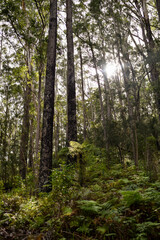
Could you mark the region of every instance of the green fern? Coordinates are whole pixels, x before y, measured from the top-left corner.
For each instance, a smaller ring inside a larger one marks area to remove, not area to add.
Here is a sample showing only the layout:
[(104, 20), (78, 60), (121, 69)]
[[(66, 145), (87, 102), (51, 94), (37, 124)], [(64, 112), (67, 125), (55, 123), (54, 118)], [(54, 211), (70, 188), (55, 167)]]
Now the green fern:
[(102, 208), (96, 201), (90, 200), (80, 200), (82, 201), (78, 201), (79, 206), (81, 210), (89, 214), (99, 214), (101, 212)]

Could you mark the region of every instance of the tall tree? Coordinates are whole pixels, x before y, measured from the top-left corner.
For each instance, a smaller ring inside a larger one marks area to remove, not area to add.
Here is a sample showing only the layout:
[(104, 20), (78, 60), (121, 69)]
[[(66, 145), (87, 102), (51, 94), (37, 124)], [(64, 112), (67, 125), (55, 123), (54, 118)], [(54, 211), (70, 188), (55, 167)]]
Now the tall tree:
[[(31, 51), (29, 41), (26, 40), (25, 43), (25, 58), (27, 69), (25, 77), (24, 96), (24, 104), (22, 130), (21, 136), (20, 153), (20, 174), (22, 178), (22, 179), (26, 179), (27, 167), (28, 147), (29, 138), (29, 134), (30, 122), (29, 124), (30, 116), (30, 112), (31, 92), (31, 86), (30, 82), (31, 70)], [(26, 10), (26, 4), (24, 0), (22, 2), (22, 10), (24, 14), (26, 25), (25, 29), (28, 33), (29, 26), (28, 25), (28, 16)]]
[(52, 157), (53, 145), (52, 140), (53, 142), (53, 127), (54, 105), (54, 92), (55, 78), (56, 56), (57, 34), (57, 0), (50, 0), (50, 10), (49, 31), (48, 47), (47, 54), (47, 58), (46, 79), (44, 97), (43, 121), (42, 131), (41, 150), (40, 164), (39, 179), (39, 185), (40, 191), (42, 191), (47, 192), (51, 190), (51, 184), (49, 184), (52, 166)]
[(74, 61), (74, 50), (73, 39), (72, 20), (72, 0), (66, 0), (66, 10), (67, 16), (66, 20), (67, 34), (67, 107), (68, 123), (67, 128), (68, 126), (67, 133), (67, 145), (69, 145), (69, 142), (72, 141), (77, 141), (77, 129), (76, 110), (76, 99), (75, 80)]

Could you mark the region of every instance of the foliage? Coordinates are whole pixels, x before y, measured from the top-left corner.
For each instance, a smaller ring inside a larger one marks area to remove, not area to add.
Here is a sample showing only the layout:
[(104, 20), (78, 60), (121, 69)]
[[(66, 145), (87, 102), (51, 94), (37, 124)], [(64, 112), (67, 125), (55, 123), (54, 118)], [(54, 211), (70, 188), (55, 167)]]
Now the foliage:
[[(135, 168), (131, 167), (122, 168), (120, 165), (115, 165), (109, 170), (102, 171), (104, 165), (98, 155), (92, 159), (94, 167), (96, 163), (96, 168), (92, 168), (92, 174), (89, 179), (85, 182), (85, 186), (81, 187), (77, 184), (77, 180), (74, 167), (72, 166), (61, 165), (60, 168), (55, 168), (52, 172), (52, 182), (53, 188), (51, 194), (42, 194), (38, 197), (25, 197), (16, 191), (2, 195), (0, 218), (0, 226), (5, 229), (5, 233), (0, 232), (1, 236), (13, 236), (13, 239), (21, 239), (18, 235), (23, 228), (23, 236), (44, 238), (48, 236), (56, 237), (56, 239), (77, 239), (81, 238), (90, 239), (134, 239), (159, 239), (160, 219), (160, 182), (150, 183), (148, 178), (143, 171), (136, 172)], [(87, 177), (91, 170), (87, 165), (86, 170)]]

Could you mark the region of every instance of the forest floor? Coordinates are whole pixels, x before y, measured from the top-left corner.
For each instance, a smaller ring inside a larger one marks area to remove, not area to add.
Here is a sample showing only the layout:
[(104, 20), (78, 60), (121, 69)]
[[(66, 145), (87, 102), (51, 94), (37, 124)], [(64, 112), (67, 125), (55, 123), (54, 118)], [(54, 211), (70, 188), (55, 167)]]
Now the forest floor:
[(2, 190), (0, 194), (0, 239), (20, 240), (18, 239), (30, 240), (34, 239), (39, 240), (49, 240), (53, 239), (58, 240), (67, 240), (71, 239), (78, 240), (97, 240), (101, 239), (116, 240), (126, 240), (130, 239), (139, 240), (156, 240), (160, 239), (160, 181), (151, 182), (148, 175), (143, 171), (136, 171), (135, 167), (131, 165), (123, 168), (120, 164), (115, 164), (110, 170), (106, 169), (103, 162), (99, 157), (95, 157), (90, 165), (86, 167), (84, 186), (80, 186), (76, 178), (75, 168), (63, 165), (53, 171), (53, 189), (51, 193), (47, 194), (42, 194), (38, 197), (30, 195), (32, 190), (31, 185), (26, 186), (22, 184), (21, 188), (13, 189), (10, 193), (6, 193)]

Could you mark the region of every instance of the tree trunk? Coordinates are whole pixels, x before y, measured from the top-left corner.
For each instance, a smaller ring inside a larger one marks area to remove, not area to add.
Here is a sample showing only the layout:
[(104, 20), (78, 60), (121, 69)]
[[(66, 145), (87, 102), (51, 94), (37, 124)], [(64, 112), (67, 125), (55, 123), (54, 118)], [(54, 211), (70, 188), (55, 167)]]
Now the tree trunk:
[(156, 5), (159, 19), (160, 22), (160, 0), (156, 0)]
[(51, 190), (50, 178), (52, 166), (52, 162), (53, 142), (53, 127), (54, 105), (54, 92), (55, 78), (56, 56), (57, 34), (57, 0), (50, 0), (50, 10), (49, 31), (49, 38), (48, 43), (47, 58), (46, 79), (45, 89), (44, 96), (43, 122), (42, 130), (41, 151), (40, 163), (39, 180), (39, 185), (40, 191), (45, 192), (47, 192)]
[[(20, 174), (23, 180), (26, 179), (27, 167), (28, 148), (29, 136), (29, 129), (30, 125), (29, 123), (30, 117), (29, 113), (30, 111), (31, 93), (31, 84), (27, 82), (30, 82), (27, 75), (29, 75), (30, 77), (31, 71), (31, 56), (30, 47), (26, 40), (25, 45), (26, 64), (28, 71), (26, 74), (26, 78), (25, 79), (26, 83), (24, 91), (24, 104), (22, 128), (21, 138), (20, 149)], [(25, 0), (22, 0), (22, 7), (24, 14), (26, 17), (26, 32), (28, 28), (28, 16), (26, 15), (26, 11)]]
[[(138, 0), (135, 0), (135, 1), (137, 8), (139, 11), (140, 18), (143, 19), (140, 21), (143, 22), (144, 22), (144, 26), (143, 27), (143, 23), (141, 25), (144, 40), (147, 52), (149, 62), (148, 60), (148, 62), (150, 70), (150, 75), (152, 83), (156, 103), (159, 117), (159, 122), (160, 120), (160, 96), (159, 77), (159, 73), (157, 67), (155, 53), (155, 43), (153, 39), (150, 23), (149, 16), (147, 8), (146, 0), (141, 0), (142, 4), (143, 17), (140, 10), (140, 7), (137, 1)], [(144, 28), (145, 26), (146, 32), (146, 34), (145, 35)], [(144, 21), (141, 21), (143, 20), (144, 18)]]
[(59, 111), (57, 111), (56, 119), (55, 134), (55, 165), (58, 165), (56, 164), (57, 162), (59, 147), (59, 138), (60, 130), (59, 132), (60, 125), (59, 127), (60, 122), (59, 115)]
[[(121, 66), (122, 71), (124, 80), (124, 85), (126, 93), (127, 98), (128, 112), (130, 124), (131, 135), (131, 139), (133, 158), (134, 162), (136, 167), (138, 167), (138, 142), (136, 124), (135, 120), (136, 121), (133, 111), (133, 104), (131, 101), (132, 97), (131, 90), (130, 73), (130, 69), (129, 68), (130, 64), (129, 60), (129, 56), (125, 49), (121, 44), (121, 38), (120, 41), (120, 46), (123, 58), (123, 61), (125, 66), (124, 68), (121, 59), (119, 50), (118, 51), (119, 62)], [(127, 47), (127, 43), (126, 41), (126, 45)], [(118, 50), (119, 48), (119, 46), (118, 45)]]
[(96, 77), (98, 86), (99, 94), (100, 107), (101, 111), (101, 115), (103, 130), (104, 136), (105, 148), (108, 153), (109, 147), (108, 142), (108, 138), (106, 128), (106, 121), (104, 111), (102, 96), (102, 92), (101, 89), (99, 76), (97, 66), (96, 58), (95, 58), (93, 46), (90, 38), (89, 34), (88, 32), (89, 42), (89, 43), (92, 55), (93, 62), (96, 73)]
[(2, 54), (3, 40), (3, 29), (1, 25), (0, 26), (1, 33), (0, 44), (0, 78), (2, 75)]
[(30, 97), (31, 89), (29, 84), (27, 84), (26, 87), (24, 94), (24, 111), (23, 115), (22, 132), (21, 136), (20, 153), (20, 174), (22, 178), (22, 179), (26, 179), (27, 163), (28, 148), (29, 134), (29, 115), (30, 101), (31, 101)]
[(2, 164), (1, 162), (2, 170), (1, 168), (2, 174), (2, 179), (5, 185), (7, 181), (7, 149), (8, 145), (7, 140), (8, 124), (9, 112), (9, 99), (8, 86), (6, 86), (6, 109), (5, 113), (4, 126), (4, 136), (2, 141), (3, 145), (2, 150), (3, 157), (2, 158)]
[(75, 81), (74, 62), (74, 52), (73, 39), (72, 20), (72, 0), (66, 0), (66, 10), (67, 16), (66, 20), (67, 34), (67, 114), (68, 118), (67, 137), (67, 146), (69, 146), (69, 142), (72, 141), (77, 141), (77, 129), (76, 110), (76, 98)]
[(87, 137), (87, 133), (86, 118), (86, 113), (85, 102), (85, 98), (84, 85), (83, 70), (83, 62), (81, 48), (80, 49), (80, 60), (81, 76), (81, 80), (82, 96), (83, 112), (83, 133), (84, 141)]
[(30, 122), (30, 134), (29, 149), (29, 158), (28, 167), (33, 170), (33, 148), (34, 150), (33, 145), (34, 143), (33, 128), (34, 130), (33, 125), (33, 115), (32, 118)]

